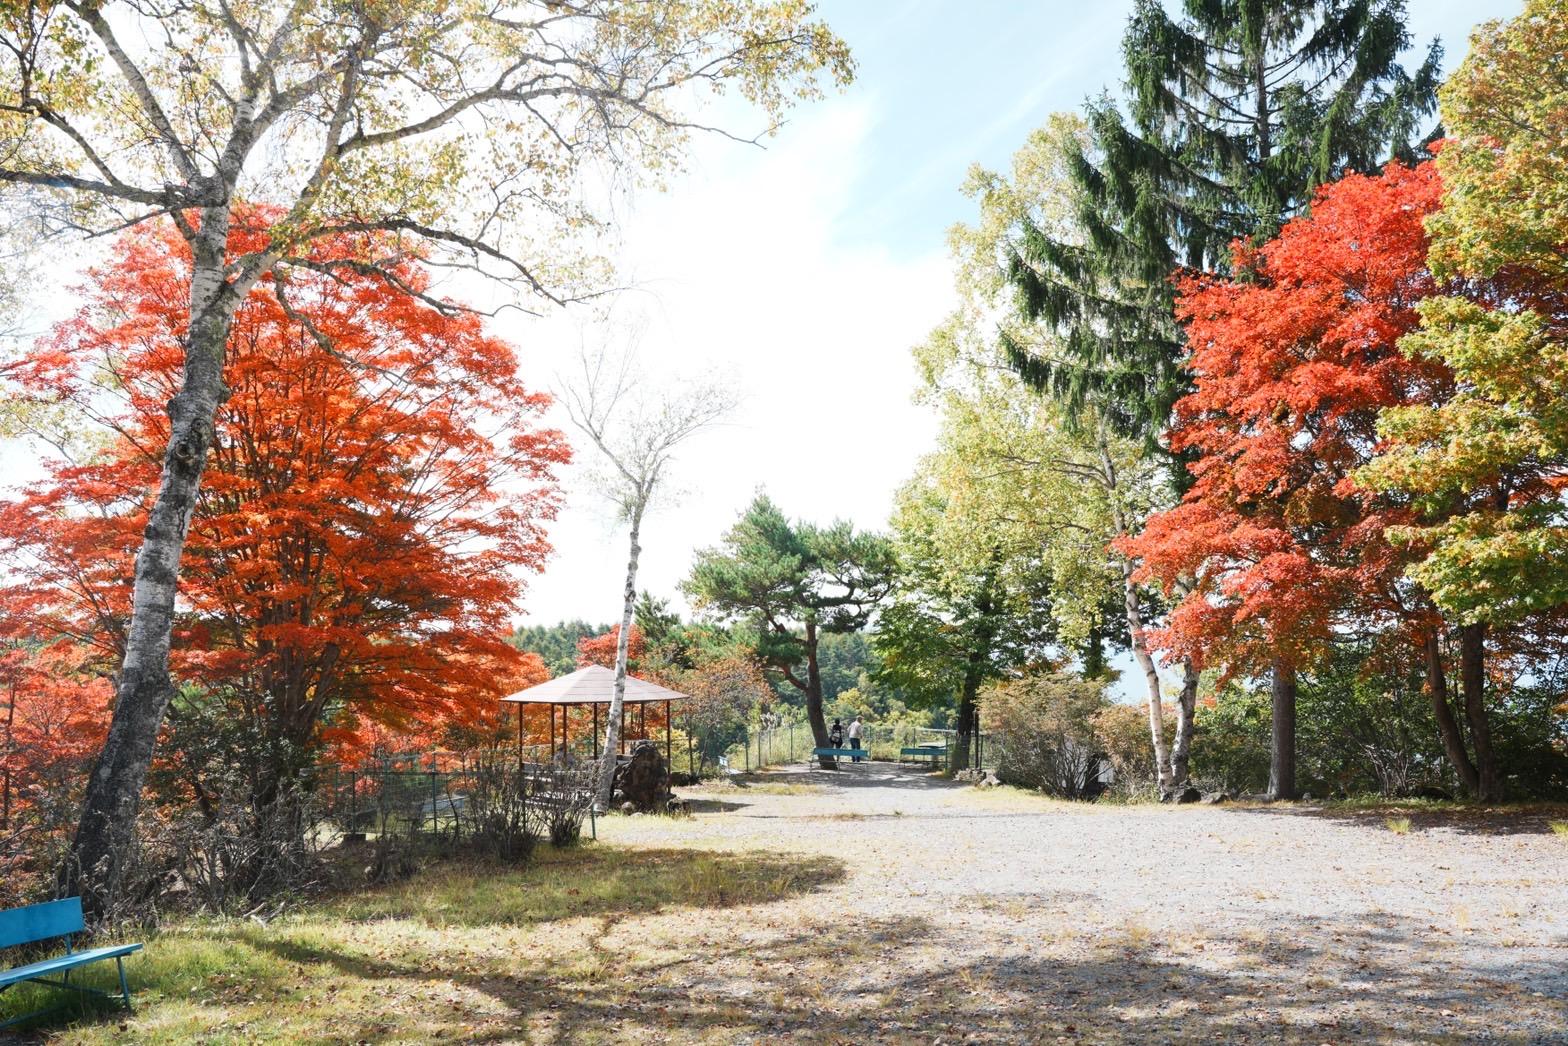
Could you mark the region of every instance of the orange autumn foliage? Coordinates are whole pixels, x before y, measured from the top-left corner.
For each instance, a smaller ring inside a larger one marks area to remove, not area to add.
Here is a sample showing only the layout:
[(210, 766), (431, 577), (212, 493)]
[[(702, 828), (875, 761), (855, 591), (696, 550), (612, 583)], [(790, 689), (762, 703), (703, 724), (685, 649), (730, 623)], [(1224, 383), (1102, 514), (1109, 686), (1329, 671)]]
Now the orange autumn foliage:
[[(503, 637), (524, 590), (523, 574), (540, 569), (549, 550), (545, 529), (559, 501), (554, 471), (570, 454), (562, 434), (536, 423), (549, 400), (522, 385), (515, 351), (469, 312), (438, 308), (353, 267), (356, 257), (394, 255), (394, 243), (346, 236), (313, 244), (314, 271), (292, 267), (283, 297), (272, 280), (260, 281), (236, 314), (224, 369), (230, 397), (219, 407), (213, 451), (190, 528), (174, 641), (175, 678), (226, 694), (231, 712), (265, 735), (309, 748), (327, 742), (353, 747), (367, 724), (413, 735), (494, 718), (495, 700), (532, 667)], [(4, 371), (14, 394), (64, 414), (67, 427), (92, 434), (48, 461), (49, 474), (0, 506), (0, 553), (7, 573), (0, 606), (39, 636), (77, 635), (117, 659), (129, 610), (131, 568), (169, 429), (163, 406), (178, 386), (188, 308), (189, 253), (182, 239), (166, 229), (132, 233), (89, 276), (78, 311)], [(434, 294), (417, 257), (396, 260), (397, 278), (416, 292)], [(244, 222), (238, 222), (234, 250), (255, 249)]]
[[(599, 636), (586, 636), (578, 640), (578, 650), (577, 663), (579, 668), (597, 665), (614, 670), (621, 626), (617, 625)], [(642, 631), (634, 622), (628, 637), (628, 669), (634, 671), (646, 653), (646, 641)]]
[(1378, 411), (1390, 405), (1440, 401), (1452, 386), (1445, 367), (1401, 354), (1396, 342), (1420, 322), (1413, 306), (1434, 291), (1422, 221), (1438, 207), (1441, 188), (1435, 164), (1407, 167), (1393, 162), (1381, 175), (1348, 177), (1321, 190), (1309, 215), (1288, 223), (1276, 239), (1259, 248), (1235, 245), (1236, 277), (1192, 276), (1179, 279), (1178, 317), (1186, 329), (1194, 391), (1179, 402), (1169, 440), (1175, 449), (1197, 451), (1193, 486), (1179, 506), (1151, 517), (1142, 533), (1117, 545), (1140, 561), (1139, 580), (1157, 580), (1170, 592), (1184, 576), (1198, 583), (1174, 608), (1156, 641), (1167, 651), (1232, 670), (1259, 669), (1274, 659), (1301, 665), (1345, 622), (1415, 624), (1430, 613), (1412, 604), (1403, 576), (1413, 551), (1389, 542), (1386, 528), (1409, 520), (1409, 509), (1357, 486), (1351, 477), (1378, 448)]

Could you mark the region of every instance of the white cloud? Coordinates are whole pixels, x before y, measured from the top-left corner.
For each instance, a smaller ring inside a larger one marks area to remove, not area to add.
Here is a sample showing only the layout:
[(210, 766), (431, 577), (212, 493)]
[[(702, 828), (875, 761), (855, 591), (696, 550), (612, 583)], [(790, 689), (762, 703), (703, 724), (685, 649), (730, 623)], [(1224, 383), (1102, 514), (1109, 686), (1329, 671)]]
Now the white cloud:
[[(744, 400), (731, 425), (700, 435), (681, 455), (675, 481), (687, 494), (647, 524), (640, 587), (668, 597), (687, 572), (694, 549), (716, 542), (758, 487), (763, 487), (792, 515), (820, 520), (843, 516), (868, 529), (884, 526), (893, 493), (934, 438), (935, 419), (909, 401), (915, 379), (908, 351), (952, 304), (948, 266), (941, 253), (896, 257), (881, 246), (846, 243), (835, 232), (865, 157), (873, 113), (866, 102), (839, 101), (804, 114), (764, 151), (714, 140), (700, 143), (691, 171), (662, 195), (644, 194), (625, 215), (621, 264), (637, 285), (616, 307), (647, 318), (640, 355), (650, 371), (677, 374), (718, 371), (732, 380)], [(625, 537), (574, 469), (568, 485), (569, 506), (551, 532), (557, 552), (526, 600), (530, 621), (580, 616), (603, 622), (617, 616), (625, 562)], [(504, 331), (523, 347), (526, 371), (543, 385), (575, 348), (577, 334), (561, 318)]]

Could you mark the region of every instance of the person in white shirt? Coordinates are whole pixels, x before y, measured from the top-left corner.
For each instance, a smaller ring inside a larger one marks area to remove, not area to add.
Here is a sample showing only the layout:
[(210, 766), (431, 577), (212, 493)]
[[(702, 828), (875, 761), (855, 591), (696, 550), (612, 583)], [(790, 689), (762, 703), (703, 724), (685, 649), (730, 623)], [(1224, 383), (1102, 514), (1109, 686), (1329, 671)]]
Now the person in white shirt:
[[(861, 718), (857, 715), (849, 726), (848, 731), (849, 744), (851, 748), (858, 751), (862, 748), (861, 741), (863, 730)], [(860, 763), (861, 759), (858, 755), (852, 758), (854, 762)]]

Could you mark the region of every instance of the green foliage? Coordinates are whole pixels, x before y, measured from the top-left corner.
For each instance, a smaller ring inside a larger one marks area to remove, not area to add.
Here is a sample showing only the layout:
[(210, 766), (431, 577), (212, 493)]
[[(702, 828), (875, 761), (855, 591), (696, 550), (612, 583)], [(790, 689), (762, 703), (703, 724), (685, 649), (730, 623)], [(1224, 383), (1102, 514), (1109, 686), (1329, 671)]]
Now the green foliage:
[(1100, 751), (1094, 728), (1095, 717), (1110, 705), (1103, 682), (1084, 679), (1074, 673), (1052, 672), (1029, 675), (997, 683), (986, 689), (981, 703), (983, 724), (998, 778), (1004, 782), (1041, 790), (1055, 797), (1072, 799), (1089, 798), (1096, 793)]
[(1271, 715), (1269, 694), (1266, 688), (1249, 687), (1233, 683), (1220, 689), (1209, 698), (1200, 700), (1195, 717), (1195, 735), (1191, 756), (1192, 778), (1204, 785), (1236, 794), (1261, 792), (1267, 787), (1270, 765), (1269, 743)]
[(601, 635), (611, 630), (609, 625), (594, 625), (582, 620), (572, 620), (550, 625), (538, 625), (520, 626), (507, 641), (520, 650), (538, 653), (553, 676), (566, 674), (577, 669), (578, 640)]
[(810, 695), (807, 663), (817, 653), (820, 635), (853, 633), (864, 628), (887, 591), (893, 570), (893, 555), (887, 540), (878, 534), (857, 532), (843, 520), (824, 527), (804, 522), (791, 523), (771, 500), (760, 493), (725, 537), (720, 547), (700, 551), (683, 588), (697, 607), (725, 621), (753, 619), (756, 657)]

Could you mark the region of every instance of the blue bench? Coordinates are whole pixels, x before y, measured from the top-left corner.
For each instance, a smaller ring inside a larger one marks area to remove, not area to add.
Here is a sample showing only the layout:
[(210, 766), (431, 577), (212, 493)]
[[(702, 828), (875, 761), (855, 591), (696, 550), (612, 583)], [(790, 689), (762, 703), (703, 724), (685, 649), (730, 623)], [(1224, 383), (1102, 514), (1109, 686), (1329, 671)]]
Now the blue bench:
[[(85, 929), (82, 905), (79, 896), (0, 912), (0, 950), (61, 937), (65, 939), (66, 955), (0, 971), (0, 994), (19, 983), (35, 982), (103, 998), (115, 998), (112, 993), (71, 983), (69, 971), (95, 962), (114, 959), (118, 968), (121, 998), (128, 1011), (132, 1007), (122, 958), (142, 948), (140, 943), (106, 946), (79, 952), (72, 951), (71, 937)], [(1, 1029), (51, 1011), (44, 1008), (0, 1022)], [(60, 980), (47, 979), (56, 974), (61, 976)]]
[(812, 757), (851, 758), (865, 760), (869, 759), (869, 749), (834, 748), (830, 747), (822, 747), (812, 749)]
[(933, 766), (939, 759), (945, 764), (947, 757), (947, 746), (926, 745), (905, 747), (901, 748), (901, 758), (906, 757), (917, 759), (922, 758), (928, 758), (932, 760)]

